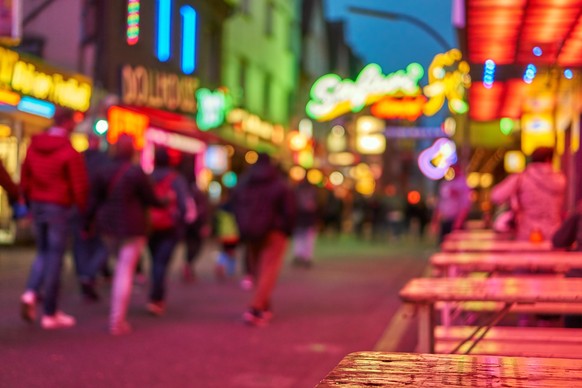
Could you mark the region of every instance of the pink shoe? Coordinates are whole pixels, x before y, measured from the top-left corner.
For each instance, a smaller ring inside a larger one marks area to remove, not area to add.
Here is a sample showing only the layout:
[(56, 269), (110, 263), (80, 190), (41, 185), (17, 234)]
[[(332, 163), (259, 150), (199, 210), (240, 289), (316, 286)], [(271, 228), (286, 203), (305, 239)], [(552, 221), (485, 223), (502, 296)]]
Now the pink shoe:
[(76, 322), (75, 318), (60, 311), (51, 316), (44, 315), (41, 320), (41, 328), (49, 330), (54, 329), (67, 328), (75, 326)]

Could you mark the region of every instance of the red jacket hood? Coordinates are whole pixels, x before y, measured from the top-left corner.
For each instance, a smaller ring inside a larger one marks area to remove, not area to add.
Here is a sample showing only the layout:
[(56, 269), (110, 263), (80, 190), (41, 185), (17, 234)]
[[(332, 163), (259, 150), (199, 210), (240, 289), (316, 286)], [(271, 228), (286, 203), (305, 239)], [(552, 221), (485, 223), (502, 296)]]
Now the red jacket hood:
[(32, 137), (29, 149), (39, 153), (50, 154), (60, 150), (64, 146), (71, 143), (68, 137), (57, 135), (52, 135), (44, 133)]

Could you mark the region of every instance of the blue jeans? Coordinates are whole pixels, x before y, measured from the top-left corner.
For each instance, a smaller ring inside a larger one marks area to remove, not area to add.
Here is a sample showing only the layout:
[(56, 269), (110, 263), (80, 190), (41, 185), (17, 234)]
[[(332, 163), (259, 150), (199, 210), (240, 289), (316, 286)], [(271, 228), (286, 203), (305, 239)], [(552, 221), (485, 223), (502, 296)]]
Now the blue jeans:
[(153, 233), (149, 238), (148, 244), (152, 261), (151, 272), (152, 284), (150, 294), (150, 301), (163, 301), (165, 297), (165, 290), (166, 292), (165, 282), (166, 276), (173, 252), (179, 240), (178, 234), (175, 231), (171, 230), (169, 231), (162, 231)]
[(109, 256), (109, 251), (101, 236), (97, 234), (94, 234), (86, 237), (82, 236), (82, 226), (80, 217), (77, 213), (75, 217), (74, 229), (73, 255), (78, 278), (82, 282), (91, 283), (95, 281), (97, 275), (105, 264)]
[(35, 235), (37, 253), (31, 268), (26, 288), (38, 295), (42, 288), (44, 292), (44, 315), (54, 315), (57, 310), (57, 302), (60, 286), (60, 278), (63, 260), (69, 237), (71, 208), (55, 204), (36, 202), (31, 202), (31, 209), (33, 220), (33, 231)]

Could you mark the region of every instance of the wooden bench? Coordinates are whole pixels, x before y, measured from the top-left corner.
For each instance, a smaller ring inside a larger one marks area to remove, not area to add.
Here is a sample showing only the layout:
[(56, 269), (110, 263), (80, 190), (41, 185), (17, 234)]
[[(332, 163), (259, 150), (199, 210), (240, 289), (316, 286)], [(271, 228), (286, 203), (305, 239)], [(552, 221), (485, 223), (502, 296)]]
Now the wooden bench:
[[(540, 357), (582, 358), (582, 329), (533, 327), (515, 327), (497, 326), (489, 329), (484, 337), (470, 350), (470, 354), (482, 354), (513, 356)], [(449, 354), (457, 347), (459, 343), (469, 337), (477, 328), (472, 326), (453, 326), (449, 327), (437, 326), (435, 330), (435, 353)], [(458, 349), (457, 354), (464, 354), (472, 347), (472, 342), (467, 342)]]
[(550, 387), (555, 388), (580, 386), (582, 379), (582, 360), (553, 358), (535, 358), (495, 356), (460, 355), (366, 352), (349, 353), (316, 387), (320, 388), (347, 387), (428, 387), (438, 388), (443, 387)]
[(495, 312), (494, 316), (487, 321), (487, 326), (495, 326), (514, 305), (526, 305), (536, 303), (577, 305), (582, 309), (582, 279), (567, 278), (561, 279), (550, 279), (512, 278), (489, 278), (485, 279), (463, 278), (418, 278), (410, 280), (400, 291), (399, 295), (404, 302), (415, 304), (419, 314), (418, 325), (418, 346), (420, 352), (436, 352), (435, 319), (435, 304), (441, 302), (498, 302), (504, 308)]
[[(578, 314), (582, 315), (582, 305), (567, 303), (533, 303), (529, 304), (517, 304), (512, 306), (510, 310), (511, 313), (531, 314)], [(460, 311), (475, 312), (493, 312), (498, 311), (503, 308), (503, 303), (495, 302), (480, 302), (471, 301), (467, 302), (460, 302), (454, 304), (453, 308)], [(446, 307), (446, 302), (439, 302), (435, 304), (435, 309), (440, 310)]]

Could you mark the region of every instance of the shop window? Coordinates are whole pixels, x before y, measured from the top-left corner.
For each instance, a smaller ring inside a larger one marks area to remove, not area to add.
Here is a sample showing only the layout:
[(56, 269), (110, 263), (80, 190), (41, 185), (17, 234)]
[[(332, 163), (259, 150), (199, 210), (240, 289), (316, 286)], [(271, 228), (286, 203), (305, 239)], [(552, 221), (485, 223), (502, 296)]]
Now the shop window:
[(247, 87), (248, 67), (248, 63), (244, 58), (240, 60), (239, 67), (239, 104), (242, 108), (246, 106), (245, 99), (246, 101), (245, 95), (246, 97)]
[(271, 90), (272, 88), (272, 77), (268, 74), (266, 74), (264, 81), (263, 89), (264, 107), (264, 113), (265, 117), (270, 117), (270, 113), (272, 94)]
[(251, 1), (253, 0), (241, 0), (240, 3), (240, 12), (246, 15), (249, 15), (251, 11)]
[(274, 29), (275, 7), (273, 3), (268, 3), (266, 7), (265, 24), (265, 34), (268, 36), (272, 36), (274, 31)]

